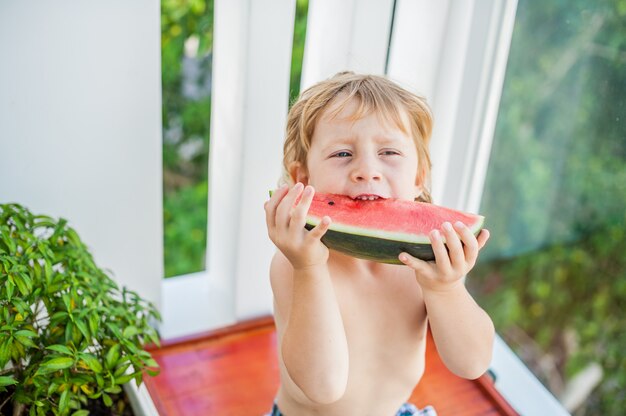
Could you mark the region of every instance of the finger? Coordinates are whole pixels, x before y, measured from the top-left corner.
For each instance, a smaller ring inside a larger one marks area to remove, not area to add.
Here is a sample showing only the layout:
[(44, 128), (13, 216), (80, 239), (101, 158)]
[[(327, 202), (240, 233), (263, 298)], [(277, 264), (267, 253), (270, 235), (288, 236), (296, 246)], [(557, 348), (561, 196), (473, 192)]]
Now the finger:
[(462, 222), (458, 221), (454, 225), (455, 230), (457, 231), (463, 244), (464, 257), (466, 262), (473, 264), (478, 255), (479, 248), (477, 239), (468, 227)]
[(325, 234), (328, 230), (332, 221), (330, 217), (326, 216), (325, 215), (317, 226), (316, 226), (309, 232), (308, 237), (314, 239), (320, 240)]
[(294, 185), (280, 202), (277, 208), (276, 219), (276, 226), (283, 226), (287, 227), (290, 223), (291, 213), (294, 206), (295, 202), (302, 192), (304, 187), (302, 183), (298, 183)]
[(287, 185), (282, 185), (272, 193), (272, 195), (269, 200), (265, 202), (264, 207), (266, 214), (266, 222), (269, 228), (275, 228), (276, 222), (275, 215), (276, 217), (276, 209), (279, 203), (288, 191)]
[(425, 274), (429, 271), (432, 266), (427, 262), (416, 258), (406, 252), (402, 252), (398, 257), (401, 262), (421, 274)]
[(465, 253), (458, 234), (454, 229), (450, 222), (445, 222), (442, 227), (443, 229), (443, 234), (445, 237), (446, 243), (448, 250), (448, 256), (450, 260), (451, 266), (454, 268), (459, 268), (464, 267), (465, 263)]
[(305, 225), (306, 217), (314, 195), (314, 190), (312, 186), (306, 186), (302, 192), (302, 196), (296, 207), (293, 208), (291, 215), (291, 220), (289, 226), (299, 233), (301, 233)]
[(486, 229), (482, 229), (477, 238), (478, 246), (479, 250), (483, 248), (486, 244), (490, 236), (490, 232)]
[(449, 270), (451, 266), (449, 257), (448, 252), (445, 246), (443, 241), (442, 236), (439, 230), (434, 230), (430, 233), (429, 237), (431, 244), (435, 257), (435, 262), (437, 266), (441, 271), (445, 272)]

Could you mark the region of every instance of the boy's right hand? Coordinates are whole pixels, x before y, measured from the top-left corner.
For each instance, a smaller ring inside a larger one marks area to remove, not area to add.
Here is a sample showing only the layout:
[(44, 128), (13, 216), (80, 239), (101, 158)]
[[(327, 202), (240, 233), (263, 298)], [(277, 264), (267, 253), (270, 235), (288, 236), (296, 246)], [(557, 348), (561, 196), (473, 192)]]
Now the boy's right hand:
[[(277, 247), (287, 258), (291, 263), (294, 269), (302, 269), (326, 264), (329, 255), (328, 248), (322, 243), (321, 239), (330, 226), (331, 220), (328, 216), (323, 217), (321, 221), (316, 227), (309, 231), (305, 229), (306, 217), (315, 192), (312, 186), (305, 186), (301, 183), (297, 183), (290, 189), (286, 186), (277, 189), (272, 195), (269, 201), (264, 204), (269, 237)], [(296, 202), (301, 195), (300, 201)]]

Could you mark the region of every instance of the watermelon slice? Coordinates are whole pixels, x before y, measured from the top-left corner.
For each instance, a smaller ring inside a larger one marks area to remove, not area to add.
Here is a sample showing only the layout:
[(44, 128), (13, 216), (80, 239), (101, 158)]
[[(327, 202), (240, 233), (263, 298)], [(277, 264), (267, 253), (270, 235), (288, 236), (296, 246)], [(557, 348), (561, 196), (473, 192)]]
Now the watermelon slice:
[(329, 248), (355, 257), (384, 263), (399, 264), (398, 255), (402, 252), (406, 252), (417, 258), (430, 261), (435, 259), (428, 235), (434, 229), (440, 229), (443, 223), (447, 221), (453, 223), (460, 221), (467, 225), (474, 234), (478, 235), (484, 223), (484, 217), (426, 203), (407, 201), (395, 199), (355, 200), (347, 196), (321, 193), (316, 193), (314, 197), (306, 219), (306, 228), (311, 229), (317, 225), (325, 215), (333, 219), (330, 227), (321, 241)]

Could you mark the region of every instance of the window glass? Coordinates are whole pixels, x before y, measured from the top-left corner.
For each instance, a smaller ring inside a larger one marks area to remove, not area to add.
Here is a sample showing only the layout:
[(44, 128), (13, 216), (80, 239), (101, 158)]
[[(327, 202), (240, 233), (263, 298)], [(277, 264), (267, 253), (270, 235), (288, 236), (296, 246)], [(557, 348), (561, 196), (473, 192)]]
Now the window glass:
[(468, 284), (493, 318), (499, 333), (545, 386), (574, 414), (622, 414), (626, 406), (626, 174), (626, 0), (591, 2), (581, 0), (544, 2), (519, 0), (507, 71), (481, 208), (493, 236)]

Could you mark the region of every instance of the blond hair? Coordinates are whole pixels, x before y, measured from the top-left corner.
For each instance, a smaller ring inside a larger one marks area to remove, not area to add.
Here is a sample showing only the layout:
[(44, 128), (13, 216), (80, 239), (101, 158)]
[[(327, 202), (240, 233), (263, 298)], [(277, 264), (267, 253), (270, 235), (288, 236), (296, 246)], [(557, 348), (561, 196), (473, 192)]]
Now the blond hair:
[[(405, 133), (412, 136), (417, 150), (419, 171), (416, 180), (422, 188), (422, 194), (415, 199), (425, 202), (431, 202), (430, 185), (431, 164), (428, 148), (433, 123), (431, 112), (424, 98), (417, 96), (384, 77), (375, 75), (363, 75), (350, 72), (341, 72), (330, 78), (320, 82), (303, 91), (288, 113), (286, 135), (283, 151), (284, 182), (293, 184), (290, 172), (296, 162), (306, 169), (306, 161), (316, 124), (324, 111), (334, 99), (341, 95), (342, 99), (333, 111), (331, 117), (337, 116), (352, 99), (356, 99), (359, 106), (351, 118), (357, 120), (374, 111), (387, 122), (392, 122)], [(409, 116), (409, 132), (402, 118), (403, 110)]]

